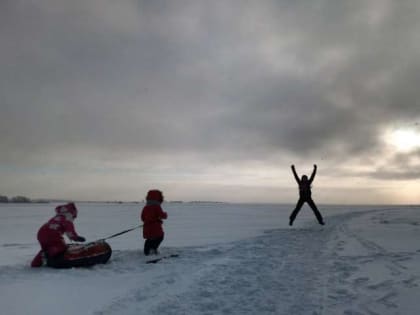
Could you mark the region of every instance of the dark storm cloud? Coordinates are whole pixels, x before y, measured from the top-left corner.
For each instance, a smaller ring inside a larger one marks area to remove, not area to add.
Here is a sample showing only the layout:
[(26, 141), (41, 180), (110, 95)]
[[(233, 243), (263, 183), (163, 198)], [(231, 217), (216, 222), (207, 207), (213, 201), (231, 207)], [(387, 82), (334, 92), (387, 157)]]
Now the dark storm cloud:
[(407, 121), (420, 116), (419, 103), (419, 4), (415, 1), (283, 1), (118, 1), (34, 1), (3, 1), (0, 5), (0, 92), (2, 96), (0, 124), (2, 153), (1, 162), (11, 164), (36, 160), (41, 164), (49, 157), (53, 159), (76, 152), (81, 155), (89, 153), (101, 156), (143, 153), (153, 155), (202, 154), (204, 159), (253, 159), (282, 153), (302, 158), (311, 155), (339, 160), (349, 156), (370, 154), (379, 148), (378, 133), (388, 125)]

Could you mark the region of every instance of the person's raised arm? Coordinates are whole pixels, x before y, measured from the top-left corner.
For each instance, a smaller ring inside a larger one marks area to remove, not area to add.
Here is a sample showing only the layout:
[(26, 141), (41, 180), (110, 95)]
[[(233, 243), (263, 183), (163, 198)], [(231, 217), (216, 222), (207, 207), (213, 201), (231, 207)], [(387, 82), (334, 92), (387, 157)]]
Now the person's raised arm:
[(296, 181), (299, 185), (300, 181), (300, 180), (296, 172), (295, 167), (294, 165), (291, 165), (291, 168)]
[(318, 165), (314, 164), (314, 168), (310, 178), (309, 181), (311, 184), (314, 179), (317, 171), (317, 166)]

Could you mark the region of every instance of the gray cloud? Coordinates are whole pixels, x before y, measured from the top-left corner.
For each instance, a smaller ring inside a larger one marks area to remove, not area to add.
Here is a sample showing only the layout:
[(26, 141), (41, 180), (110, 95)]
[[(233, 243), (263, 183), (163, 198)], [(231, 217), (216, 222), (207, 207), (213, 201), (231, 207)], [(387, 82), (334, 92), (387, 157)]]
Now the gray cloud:
[[(384, 128), (414, 123), (420, 119), (419, 92), (419, 4), (415, 1), (354, 1), (350, 2), (324, 1), (268, 1), (248, 2), (168, 1), (48, 1), (31, 2), (21, 0), (0, 2), (0, 86), (1, 104), (0, 127), (2, 152), (0, 162), (4, 168), (61, 166), (65, 168), (88, 160), (119, 163), (136, 161), (141, 165), (154, 161), (167, 161), (174, 157), (190, 158), (202, 167), (258, 160), (271, 164), (292, 161), (322, 160), (331, 167), (331, 174), (339, 172), (339, 164), (360, 157), (360, 161), (380, 158), (384, 149), (380, 138)], [(400, 174), (380, 177), (411, 179), (418, 164), (408, 164)], [(384, 174), (379, 167), (373, 174)]]

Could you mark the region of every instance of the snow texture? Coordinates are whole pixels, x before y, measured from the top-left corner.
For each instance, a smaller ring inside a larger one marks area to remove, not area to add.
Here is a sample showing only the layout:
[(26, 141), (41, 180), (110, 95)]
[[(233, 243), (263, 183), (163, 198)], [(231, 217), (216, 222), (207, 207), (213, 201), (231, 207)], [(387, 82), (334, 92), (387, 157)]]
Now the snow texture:
[[(114, 251), (109, 263), (85, 269), (57, 270), (46, 268), (31, 269), (28, 264), (39, 248), (35, 236), (38, 227), (52, 215), (55, 204), (37, 205), (0, 205), (0, 295), (1, 315), (32, 314), (37, 315), (92, 314), (96, 315), (127, 314), (175, 315), (182, 314), (336, 314), (355, 315), (420, 314), (420, 246), (418, 242), (420, 235), (420, 207), (325, 206), (320, 208), (326, 222), (326, 226), (319, 226), (309, 208), (305, 205), (292, 228), (288, 226), (288, 217), (293, 206), (279, 205), (192, 204), (164, 204), (163, 208), (170, 214), (164, 226), (166, 237), (160, 249), (162, 257), (179, 253), (179, 257), (164, 259), (155, 264), (145, 264), (150, 258), (142, 254), (141, 229), (108, 240)], [(75, 222), (76, 230), (90, 241), (96, 240), (137, 225), (141, 204), (107, 204), (79, 203), (79, 216)]]

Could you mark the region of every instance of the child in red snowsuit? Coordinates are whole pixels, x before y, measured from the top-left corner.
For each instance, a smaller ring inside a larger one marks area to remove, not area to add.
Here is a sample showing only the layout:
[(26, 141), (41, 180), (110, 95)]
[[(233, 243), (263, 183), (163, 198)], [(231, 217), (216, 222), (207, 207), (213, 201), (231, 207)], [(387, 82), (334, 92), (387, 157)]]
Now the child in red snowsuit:
[(150, 190), (146, 197), (146, 205), (143, 209), (141, 213), (141, 219), (143, 222), (143, 238), (145, 239), (144, 248), (144, 253), (146, 256), (152, 253), (157, 254), (157, 250), (164, 238), (164, 232), (162, 226), (162, 220), (167, 218), (167, 213), (162, 210), (161, 205), (163, 201), (163, 196), (161, 191), (157, 190)]
[(78, 235), (75, 230), (73, 223), (73, 221), (77, 216), (77, 209), (74, 203), (68, 203), (68, 204), (57, 206), (55, 209), (56, 215), (52, 218), (40, 228), (37, 234), (37, 238), (42, 248), (32, 261), (31, 267), (40, 267), (43, 263), (43, 256), (46, 258), (48, 266), (54, 267), (66, 250), (67, 246), (62, 235), (65, 234), (71, 240), (79, 242), (84, 242), (85, 238)]

